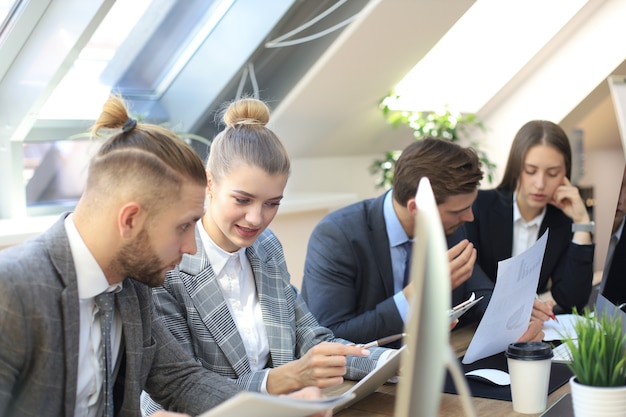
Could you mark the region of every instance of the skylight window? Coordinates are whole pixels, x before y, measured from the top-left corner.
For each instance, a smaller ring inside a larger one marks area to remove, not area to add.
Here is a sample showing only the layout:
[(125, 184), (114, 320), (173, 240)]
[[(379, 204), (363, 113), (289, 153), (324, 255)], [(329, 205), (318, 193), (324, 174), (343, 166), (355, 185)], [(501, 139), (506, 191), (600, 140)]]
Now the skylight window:
[(103, 72), (119, 47), (125, 40), (135, 25), (143, 15), (152, 0), (117, 0), (73, 65), (42, 108), (39, 113), (39, 119), (92, 119), (100, 113), (102, 106), (111, 90), (111, 86), (103, 83), (100, 78)]
[(587, 2), (587, 0), (528, 0), (522, 1), (478, 0), (435, 46), (406, 76), (397, 86), (395, 91), (401, 97), (397, 100), (388, 102), (390, 108), (398, 110), (429, 111), (449, 105), (460, 111), (475, 113), (521, 69)]
[(0, 22), (2, 22), (2, 26), (4, 26), (5, 21), (10, 12), (13, 7), (17, 2), (12, 0), (3, 0), (1, 1), (0, 2)]
[(17, 14), (22, 2), (21, 0), (0, 0), (0, 45), (2, 44), (8, 33), (11, 29), (12, 25), (12, 19), (15, 14)]

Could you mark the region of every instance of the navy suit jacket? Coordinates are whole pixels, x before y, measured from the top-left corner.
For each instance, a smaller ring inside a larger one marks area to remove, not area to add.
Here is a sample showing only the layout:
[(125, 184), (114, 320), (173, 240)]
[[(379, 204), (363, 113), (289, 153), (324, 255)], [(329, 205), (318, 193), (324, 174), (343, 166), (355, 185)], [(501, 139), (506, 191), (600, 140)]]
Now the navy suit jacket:
[[(0, 415), (8, 417), (73, 417), (77, 390), (79, 338), (79, 301), (75, 267), (62, 216), (50, 229), (35, 239), (0, 252)], [(121, 363), (115, 387), (115, 416), (140, 416), (140, 394), (144, 388), (170, 409), (191, 414), (199, 414), (236, 394), (242, 388), (223, 377), (204, 369), (185, 352), (169, 332), (155, 316), (150, 288), (132, 279), (125, 279), (122, 291), (116, 294), (116, 307), (122, 318), (123, 340), (120, 356)]]
[[(359, 343), (363, 343), (403, 331), (404, 324), (393, 299), (394, 287), (390, 249), (383, 212), (384, 194), (376, 198), (364, 200), (328, 214), (314, 229), (309, 240), (303, 278), (302, 294), (311, 311), (322, 325), (330, 328), (335, 335)], [(485, 311), (493, 290), (493, 283), (480, 271), (452, 292), (452, 306), (470, 297), (472, 292), (485, 298), (462, 317), (460, 325), (479, 319)], [(462, 228), (447, 240), (449, 245), (457, 243), (465, 236)]]
[[(592, 286), (594, 245), (579, 245), (572, 242), (571, 219), (556, 207), (548, 204), (545, 216), (541, 224), (538, 237), (542, 235), (549, 228), (549, 234), (537, 290), (540, 294), (551, 288), (552, 295), (558, 305), (566, 311), (570, 311), (574, 306), (580, 309), (585, 306), (589, 298)], [(487, 276), (495, 282), (497, 275), (497, 262), (512, 257), (513, 235), (513, 199), (512, 192), (508, 190), (480, 190), (473, 206), (475, 221), (466, 224), (467, 235), (477, 249), (477, 263)], [(548, 285), (551, 278), (551, 287)]]

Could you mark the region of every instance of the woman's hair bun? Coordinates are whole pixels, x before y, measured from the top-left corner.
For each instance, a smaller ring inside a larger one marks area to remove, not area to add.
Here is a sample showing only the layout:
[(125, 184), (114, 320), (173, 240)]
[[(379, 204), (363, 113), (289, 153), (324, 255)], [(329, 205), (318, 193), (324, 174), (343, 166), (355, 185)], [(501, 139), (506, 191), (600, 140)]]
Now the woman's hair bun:
[(227, 127), (232, 127), (238, 125), (259, 125), (264, 126), (269, 122), (270, 114), (270, 109), (263, 101), (252, 98), (244, 98), (230, 104), (226, 109), (223, 115), (223, 120)]

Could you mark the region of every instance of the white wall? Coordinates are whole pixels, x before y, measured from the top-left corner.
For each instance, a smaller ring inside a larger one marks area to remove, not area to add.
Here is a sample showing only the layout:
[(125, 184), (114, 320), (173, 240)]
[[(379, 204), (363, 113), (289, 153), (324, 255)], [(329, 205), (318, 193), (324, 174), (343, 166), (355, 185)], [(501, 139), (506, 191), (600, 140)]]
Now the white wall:
[(296, 287), (301, 288), (306, 250), (309, 236), (316, 224), (327, 214), (332, 210), (320, 209), (298, 213), (279, 214), (272, 223), (270, 227), (277, 236), (283, 245), (284, 250), (287, 263), (291, 277), (291, 281)]
[(348, 158), (342, 157), (308, 158), (293, 158), (292, 163), (292, 173), (287, 185), (285, 194), (288, 198), (290, 192), (354, 193), (361, 199), (376, 196), (384, 190), (375, 187), (375, 177), (369, 173), (369, 167), (375, 159), (380, 159), (385, 155), (379, 154), (357, 156)]

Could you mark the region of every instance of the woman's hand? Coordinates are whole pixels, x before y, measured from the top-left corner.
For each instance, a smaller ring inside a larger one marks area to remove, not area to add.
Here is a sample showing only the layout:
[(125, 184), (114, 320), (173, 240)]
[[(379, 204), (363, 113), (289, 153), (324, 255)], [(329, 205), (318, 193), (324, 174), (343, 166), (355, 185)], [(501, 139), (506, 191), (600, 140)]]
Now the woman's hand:
[(567, 177), (563, 177), (563, 184), (558, 187), (555, 192), (550, 203), (562, 210), (567, 216), (571, 218), (574, 223), (589, 223), (590, 219), (588, 214), (587, 209), (577, 188), (571, 184)]
[(533, 317), (544, 322), (548, 320), (554, 316), (553, 307), (554, 309), (555, 303), (553, 300), (549, 300), (543, 301), (537, 298), (536, 298), (533, 305), (532, 316)]
[(528, 327), (526, 331), (518, 340), (518, 342), (537, 341), (537, 342), (542, 341), (545, 335), (543, 331), (543, 320), (541, 320), (531, 316), (531, 319), (529, 323)]
[[(586, 224), (591, 223), (587, 209), (577, 188), (571, 184), (568, 179), (564, 176), (562, 185), (557, 188), (550, 203), (560, 209), (577, 224)], [(593, 243), (591, 233), (580, 231), (573, 234), (573, 242), (578, 244), (585, 245)]]
[(325, 388), (341, 384), (344, 380), (343, 377), (347, 371), (346, 365), (347, 361), (346, 356), (368, 356), (371, 352), (356, 345), (345, 345), (340, 343), (322, 342), (312, 348), (301, 358), (270, 370), (266, 386), (269, 394), (282, 394), (309, 386)]

